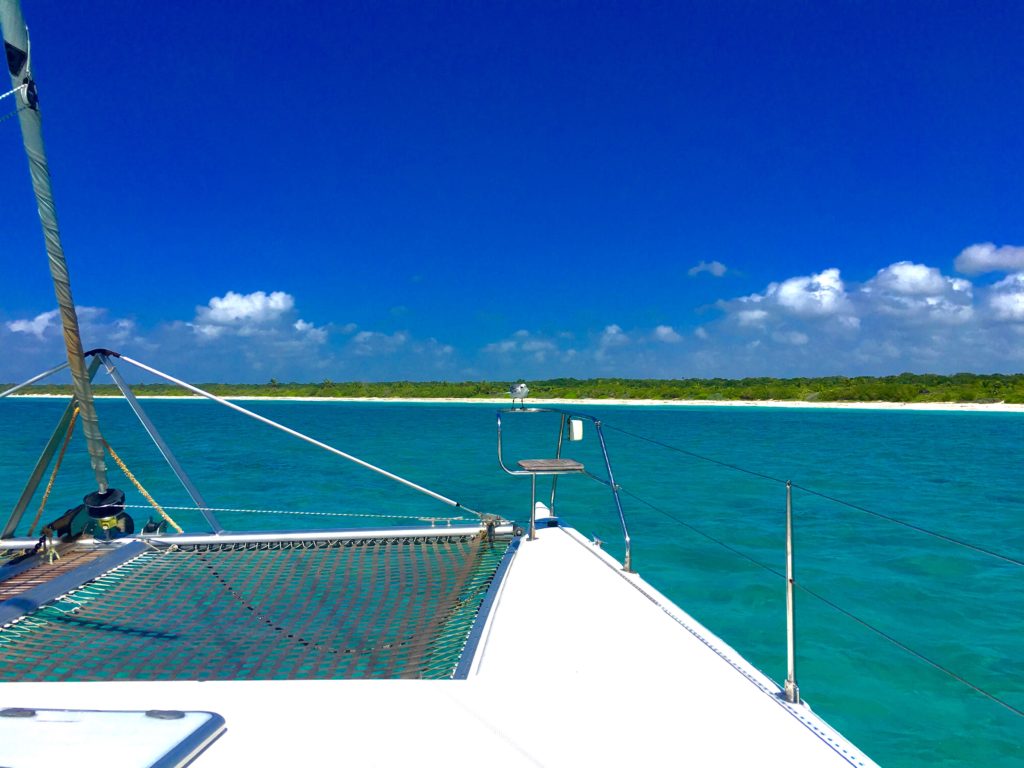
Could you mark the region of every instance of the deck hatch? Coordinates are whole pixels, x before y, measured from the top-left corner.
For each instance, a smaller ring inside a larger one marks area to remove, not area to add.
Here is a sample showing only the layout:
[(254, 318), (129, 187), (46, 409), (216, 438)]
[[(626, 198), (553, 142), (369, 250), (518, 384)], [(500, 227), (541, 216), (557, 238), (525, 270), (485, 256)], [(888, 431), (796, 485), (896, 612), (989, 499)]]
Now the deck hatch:
[(509, 543), (500, 539), (491, 544), (479, 536), (454, 535), (439, 537), (383, 537), (338, 541), (292, 541), (194, 545), (147, 553), (84, 584), (0, 631), (0, 681), (188, 680), (391, 678), (451, 678), (470, 630)]

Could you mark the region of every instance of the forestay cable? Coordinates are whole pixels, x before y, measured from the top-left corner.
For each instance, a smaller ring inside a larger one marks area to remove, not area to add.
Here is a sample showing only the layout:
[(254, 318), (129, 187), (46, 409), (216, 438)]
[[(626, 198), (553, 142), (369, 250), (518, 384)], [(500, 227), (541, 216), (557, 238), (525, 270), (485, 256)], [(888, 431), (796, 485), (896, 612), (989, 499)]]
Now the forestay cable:
[(329, 445), (215, 395), (123, 355), (104, 350), (103, 353), (115, 357), (188, 390), (218, 403), (343, 458), (449, 505), (484, 518), (484, 513), (479, 512), (456, 501)]

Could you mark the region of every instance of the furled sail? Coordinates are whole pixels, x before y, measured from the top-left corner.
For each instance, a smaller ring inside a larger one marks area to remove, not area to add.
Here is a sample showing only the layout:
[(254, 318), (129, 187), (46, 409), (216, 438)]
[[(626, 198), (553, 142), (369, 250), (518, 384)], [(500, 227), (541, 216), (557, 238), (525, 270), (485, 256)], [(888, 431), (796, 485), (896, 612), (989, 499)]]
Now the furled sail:
[(90, 382), (84, 359), (77, 317), (71, 291), (68, 270), (61, 243), (42, 136), (38, 97), (31, 71), (31, 54), (28, 33), (18, 0), (0, 0), (0, 27), (3, 33), (5, 56), (19, 110), (19, 116), (24, 143), (44, 234), (51, 272), (61, 316), (67, 356), (72, 374), (74, 395), (78, 403), (91, 461), (100, 494), (106, 492), (107, 484), (103, 442), (94, 406)]

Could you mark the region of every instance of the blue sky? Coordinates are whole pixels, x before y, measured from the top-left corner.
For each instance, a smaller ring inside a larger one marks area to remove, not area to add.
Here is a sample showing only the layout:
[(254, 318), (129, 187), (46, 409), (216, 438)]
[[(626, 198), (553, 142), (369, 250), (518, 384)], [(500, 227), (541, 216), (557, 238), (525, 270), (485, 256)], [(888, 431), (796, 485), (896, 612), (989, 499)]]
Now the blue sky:
[[(106, 346), (196, 381), (552, 378), (560, 376), (686, 377), (1024, 371), (1024, 99), (1024, 6), (1018, 3), (592, 2), (223, 2), (204, 5), (21, 0), (29, 24), (56, 200), (87, 346)], [(0, 380), (18, 381), (62, 359), (45, 256), (16, 120), (0, 122), (3, 186), (0, 305)]]

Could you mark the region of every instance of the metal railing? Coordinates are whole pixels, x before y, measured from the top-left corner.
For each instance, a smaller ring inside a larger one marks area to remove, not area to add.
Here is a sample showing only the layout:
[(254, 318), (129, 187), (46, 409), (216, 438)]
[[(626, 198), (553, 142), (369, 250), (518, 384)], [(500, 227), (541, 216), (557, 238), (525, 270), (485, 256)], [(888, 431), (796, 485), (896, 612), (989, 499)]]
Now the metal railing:
[(500, 408), (497, 412), (497, 451), (499, 467), (509, 475), (520, 476), (531, 476), (533, 485), (529, 526), (529, 538), (533, 539), (535, 535), (536, 480), (537, 474), (552, 475), (552, 483), (549, 509), (554, 517), (558, 476), (569, 471), (532, 471), (524, 469), (511, 469), (504, 463), (503, 454), (502, 423), (503, 414), (531, 414), (552, 413), (561, 416), (555, 452), (555, 459), (561, 459), (563, 446), (567, 433), (567, 427), (572, 428), (571, 420), (587, 420), (592, 423), (599, 442), (607, 477), (602, 477), (591, 472), (581, 465), (580, 469), (570, 471), (581, 474), (609, 487), (612, 493), (622, 532), (624, 543), (624, 571), (634, 573), (631, 549), (631, 541), (620, 497), (620, 486), (616, 483), (602, 428), (602, 421), (592, 415), (555, 408), (525, 407)]

